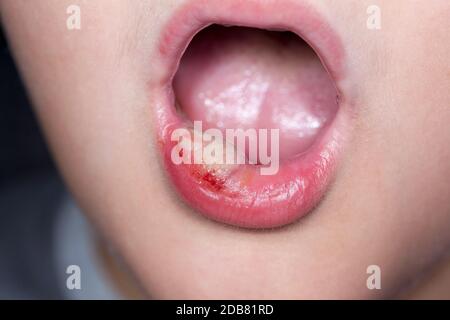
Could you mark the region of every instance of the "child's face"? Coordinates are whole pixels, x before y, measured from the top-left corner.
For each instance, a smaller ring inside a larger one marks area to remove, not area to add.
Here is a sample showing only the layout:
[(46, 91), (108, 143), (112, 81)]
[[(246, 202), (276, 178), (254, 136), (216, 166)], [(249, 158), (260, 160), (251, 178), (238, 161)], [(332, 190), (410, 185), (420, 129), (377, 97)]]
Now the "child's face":
[[(352, 117), (343, 125), (345, 136), (337, 167), (323, 197), (308, 215), (293, 224), (272, 230), (251, 230), (232, 227), (206, 219), (180, 199), (163, 165), (156, 137), (161, 118), (157, 116), (155, 101), (160, 101), (155, 87), (161, 83), (169, 65), (160, 61), (171, 54), (172, 47), (161, 45), (162, 34), (176, 33), (177, 25), (172, 20), (188, 2), (196, 3), (200, 0), (174, 1), (119, 1), (99, 0), (80, 3), (81, 30), (68, 30), (66, 23), (70, 15), (66, 11), (73, 1), (49, 0), (30, 1), (0, 0), (1, 18), (53, 153), (70, 189), (83, 209), (121, 253), (149, 294), (156, 298), (349, 298), (384, 297), (396, 293), (440, 258), (450, 244), (450, 21), (450, 2), (445, 0), (421, 1), (376, 1), (380, 12), (380, 25), (369, 18), (374, 14), (373, 1), (305, 1), (301, 0), (271, 1), (248, 1), (265, 5), (278, 2), (273, 14), (287, 6), (303, 8), (305, 3), (328, 24), (343, 51), (345, 71), (339, 81), (342, 86), (341, 98), (352, 107)], [(371, 265), (380, 266), (382, 274), (382, 290), (369, 290), (366, 285), (367, 269)], [(208, 8), (234, 0), (210, 0), (202, 5)], [(236, 9), (236, 21), (243, 13)], [(175, 26), (168, 32), (167, 25)]]

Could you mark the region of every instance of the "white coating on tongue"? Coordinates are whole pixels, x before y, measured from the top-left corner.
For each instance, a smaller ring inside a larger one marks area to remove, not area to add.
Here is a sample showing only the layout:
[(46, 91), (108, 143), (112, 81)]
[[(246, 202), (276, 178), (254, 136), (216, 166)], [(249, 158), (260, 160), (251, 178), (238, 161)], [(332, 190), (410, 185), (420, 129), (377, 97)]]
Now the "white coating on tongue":
[(197, 35), (189, 46), (181, 62), (174, 80), (175, 93), (183, 111), (191, 120), (202, 120), (204, 128), (280, 129), (280, 158), (286, 158), (306, 151), (320, 132), (333, 118), (337, 110), (336, 91), (332, 82), (315, 53), (299, 38), (291, 34), (282, 34), (246, 28), (211, 27)]

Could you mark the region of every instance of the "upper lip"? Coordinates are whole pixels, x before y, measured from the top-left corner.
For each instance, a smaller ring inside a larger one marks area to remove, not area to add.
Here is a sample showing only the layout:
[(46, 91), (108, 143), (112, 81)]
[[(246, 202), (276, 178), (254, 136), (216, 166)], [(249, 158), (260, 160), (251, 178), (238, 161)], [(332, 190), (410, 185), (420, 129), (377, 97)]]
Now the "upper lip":
[[(351, 113), (346, 93), (341, 84), (345, 79), (346, 57), (344, 48), (338, 35), (327, 20), (312, 6), (302, 1), (252, 0), (243, 1), (237, 0), (195, 0), (187, 2), (175, 11), (162, 32), (156, 57), (162, 73), (150, 82), (150, 92), (155, 111), (157, 135), (164, 158), (164, 163), (177, 188), (185, 199), (194, 207), (213, 219), (232, 224), (248, 227), (274, 227), (289, 223), (304, 215), (318, 203), (332, 178), (340, 155)], [(196, 184), (168, 160), (166, 156), (169, 145), (170, 131), (181, 124), (175, 111), (175, 99), (171, 84), (181, 58), (190, 41), (198, 31), (212, 24), (220, 24), (252, 27), (264, 29), (289, 30), (299, 35), (315, 50), (334, 82), (339, 96), (340, 109), (331, 126), (316, 145), (303, 160), (302, 164), (295, 167), (298, 175), (289, 178), (281, 176), (273, 180), (280, 185), (279, 190), (271, 190), (266, 204), (262, 198), (252, 200), (250, 206), (246, 206), (235, 199), (226, 199), (227, 195), (212, 195), (202, 189), (202, 185)], [(236, 211), (227, 213), (227, 209)], [(277, 199), (270, 198), (276, 195)]]
[(162, 64), (163, 69), (167, 71), (161, 79), (169, 82), (176, 72), (176, 68), (184, 51), (195, 34), (207, 26), (215, 23), (226, 25), (244, 26), (264, 29), (281, 30), (289, 30), (299, 35), (314, 49), (321, 59), (324, 65), (338, 86), (344, 72), (344, 58), (345, 52), (339, 37), (328, 21), (312, 6), (303, 1), (283, 0), (271, 0), (267, 1), (249, 0), (244, 1), (236, 0), (191, 0), (178, 8), (165, 27), (162, 32), (158, 47), (159, 51), (158, 59)]

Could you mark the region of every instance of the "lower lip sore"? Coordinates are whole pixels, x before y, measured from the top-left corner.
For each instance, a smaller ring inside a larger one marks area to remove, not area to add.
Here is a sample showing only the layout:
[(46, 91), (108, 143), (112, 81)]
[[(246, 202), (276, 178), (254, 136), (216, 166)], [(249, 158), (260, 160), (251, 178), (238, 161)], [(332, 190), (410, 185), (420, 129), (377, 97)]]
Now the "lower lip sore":
[[(316, 142), (308, 152), (296, 158), (281, 162), (278, 172), (273, 175), (261, 175), (259, 166), (248, 164), (239, 165), (236, 171), (230, 176), (223, 179), (204, 169), (201, 164), (174, 164), (171, 157), (172, 151), (176, 144), (170, 140), (171, 134), (175, 128), (182, 127), (181, 123), (176, 126), (166, 130), (166, 136), (161, 146), (163, 151), (165, 168), (178, 191), (189, 205), (210, 219), (229, 224), (249, 228), (272, 228), (281, 226), (291, 223), (307, 214), (318, 202), (322, 197), (331, 179), (338, 157), (341, 137), (334, 125)], [(341, 122), (346, 120), (338, 114), (333, 122)]]

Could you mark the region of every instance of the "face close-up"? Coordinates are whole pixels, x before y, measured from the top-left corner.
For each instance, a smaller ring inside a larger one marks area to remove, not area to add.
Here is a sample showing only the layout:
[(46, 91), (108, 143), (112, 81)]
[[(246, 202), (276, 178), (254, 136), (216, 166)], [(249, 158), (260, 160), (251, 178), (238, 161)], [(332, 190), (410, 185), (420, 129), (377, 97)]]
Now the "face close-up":
[(345, 299), (450, 298), (450, 1), (367, 0), (188, 0), (142, 1), (0, 0), (0, 22), (49, 148), (68, 191), (101, 238), (126, 267), (126, 287), (139, 287), (140, 295), (152, 299)]

